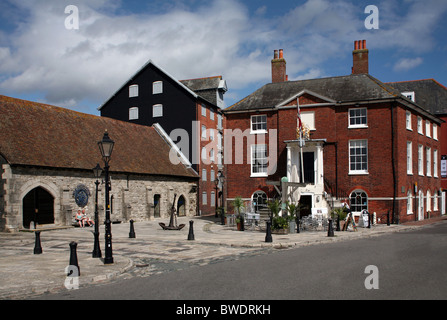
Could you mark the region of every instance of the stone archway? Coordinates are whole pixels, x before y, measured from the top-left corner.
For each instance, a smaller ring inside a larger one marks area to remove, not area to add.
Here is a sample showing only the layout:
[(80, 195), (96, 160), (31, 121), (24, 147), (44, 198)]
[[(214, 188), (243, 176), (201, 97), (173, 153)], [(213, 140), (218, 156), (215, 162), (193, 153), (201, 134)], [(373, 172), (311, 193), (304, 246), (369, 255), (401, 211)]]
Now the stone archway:
[(36, 187), (28, 192), (23, 198), (22, 204), (23, 228), (30, 228), (31, 221), (37, 222), (38, 225), (45, 224), (53, 224), (55, 219), (54, 210), (54, 198), (48, 191), (41, 187)]

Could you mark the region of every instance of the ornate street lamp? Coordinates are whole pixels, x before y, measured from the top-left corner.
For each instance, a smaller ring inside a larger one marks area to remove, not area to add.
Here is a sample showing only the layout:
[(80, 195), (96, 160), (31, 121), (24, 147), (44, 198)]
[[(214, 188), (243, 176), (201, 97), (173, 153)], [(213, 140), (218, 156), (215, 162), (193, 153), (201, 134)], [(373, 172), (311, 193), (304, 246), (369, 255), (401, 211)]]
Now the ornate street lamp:
[(96, 185), (95, 207), (95, 221), (94, 242), (94, 248), (92, 253), (92, 257), (95, 258), (101, 258), (102, 254), (101, 253), (99, 242), (99, 228), (98, 207), (98, 187), (100, 183), (98, 179), (100, 178), (102, 172), (102, 168), (101, 168), (98, 163), (94, 169), (93, 167), (93, 172), (96, 179), (95, 185)]
[(109, 170), (109, 163), (113, 149), (114, 145), (114, 141), (110, 139), (107, 130), (106, 130), (102, 139), (98, 144), (103, 160), (105, 164), (104, 168), (105, 170), (105, 204), (106, 208), (105, 233), (105, 253), (104, 264), (113, 264), (112, 247), (111, 224), (110, 215), (110, 204), (109, 193), (110, 189)]

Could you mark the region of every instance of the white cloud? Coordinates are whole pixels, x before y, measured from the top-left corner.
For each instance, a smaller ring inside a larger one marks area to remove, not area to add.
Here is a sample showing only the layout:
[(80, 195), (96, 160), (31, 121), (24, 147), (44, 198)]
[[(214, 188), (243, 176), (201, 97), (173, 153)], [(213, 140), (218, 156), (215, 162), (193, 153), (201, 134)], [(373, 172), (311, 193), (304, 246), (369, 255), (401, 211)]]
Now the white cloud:
[[(0, 30), (0, 89), (3, 93), (26, 94), (37, 92), (49, 103), (73, 108), (86, 101), (92, 102), (98, 106), (113, 93), (148, 60), (152, 60), (178, 79), (222, 75), (227, 81), (230, 90), (225, 97), (228, 106), (255, 90), (250, 85), (261, 85), (271, 81), (270, 63), (274, 49), (284, 48), (289, 80), (329, 75), (325, 63), (332, 64), (351, 55), (353, 40), (367, 39), (369, 48), (416, 50), (420, 52), (429, 51), (434, 45), (433, 30), (447, 10), (447, 1), (426, 0), (429, 2), (410, 1), (405, 3), (405, 10), (395, 1), (383, 1), (377, 5), (380, 13), (380, 29), (372, 31), (364, 29), (364, 7), (353, 1), (310, 0), (293, 5), (281, 14), (272, 14), (270, 2), (257, 3), (251, 8), (243, 0), (200, 0), (147, 2), (139, 14), (127, 9), (125, 0), (76, 0), (80, 16), (79, 30), (68, 30), (64, 27), (66, 3), (52, 0), (22, 1), (5, 0), (11, 5), (1, 5), (0, 9), (14, 7), (14, 22), (18, 27), (12, 32)], [(415, 66), (423, 60), (400, 60), (394, 70), (404, 70)], [(350, 74), (350, 65), (346, 65), (346, 74)]]
[(398, 71), (407, 71), (416, 67), (423, 63), (423, 59), (419, 57), (415, 58), (403, 58), (401, 59), (394, 65), (393, 70)]
[(246, 8), (236, 1), (228, 0), (216, 0), (193, 11), (182, 8), (175, 8), (159, 15), (141, 14), (114, 15), (103, 13), (105, 9), (111, 11), (109, 3), (97, 1), (92, 6), (90, 1), (85, 1), (78, 5), (80, 17), (79, 30), (67, 30), (64, 25), (65, 18), (69, 15), (64, 13), (64, 6), (50, 1), (34, 7), (31, 2), (21, 4), (27, 7), (31, 16), (10, 38), (11, 47), (0, 47), (0, 70), (9, 72), (8, 77), (0, 83), (0, 89), (24, 93), (38, 90), (45, 93), (45, 98), (49, 103), (60, 104), (70, 101), (69, 106), (84, 99), (90, 99), (100, 104), (150, 58), (178, 79), (218, 75), (223, 74), (233, 87), (262, 78), (260, 71), (265, 69), (264, 62), (255, 45), (252, 49), (250, 44), (259, 40), (250, 38), (256, 26), (250, 25)]

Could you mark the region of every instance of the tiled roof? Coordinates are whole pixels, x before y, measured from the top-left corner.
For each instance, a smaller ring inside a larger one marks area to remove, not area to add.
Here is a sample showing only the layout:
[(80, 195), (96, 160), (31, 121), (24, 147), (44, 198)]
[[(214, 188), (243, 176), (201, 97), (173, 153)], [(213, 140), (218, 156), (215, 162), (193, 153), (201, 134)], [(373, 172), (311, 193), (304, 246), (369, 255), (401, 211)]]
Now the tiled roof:
[(102, 138), (106, 129), (111, 139), (115, 141), (112, 157), (110, 163), (110, 171), (115, 172), (188, 177), (197, 178), (197, 174), (192, 169), (186, 168), (183, 164), (173, 165), (169, 159), (169, 146), (153, 127), (142, 126), (108, 118), (81, 113), (58, 107), (9, 97), (0, 95), (0, 154), (12, 165), (24, 165), (73, 169), (84, 169), (91, 170), (97, 163), (104, 166), (97, 143)]

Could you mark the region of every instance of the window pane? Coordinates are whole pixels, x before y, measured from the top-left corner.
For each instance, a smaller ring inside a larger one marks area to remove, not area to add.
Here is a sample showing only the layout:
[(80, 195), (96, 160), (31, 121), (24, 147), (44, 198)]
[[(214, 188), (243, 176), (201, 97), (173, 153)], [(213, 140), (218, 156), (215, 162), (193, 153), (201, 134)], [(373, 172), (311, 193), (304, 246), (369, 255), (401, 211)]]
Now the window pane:
[(158, 94), (163, 93), (163, 82), (161, 81), (155, 81), (157, 82), (153, 82), (153, 94)]

